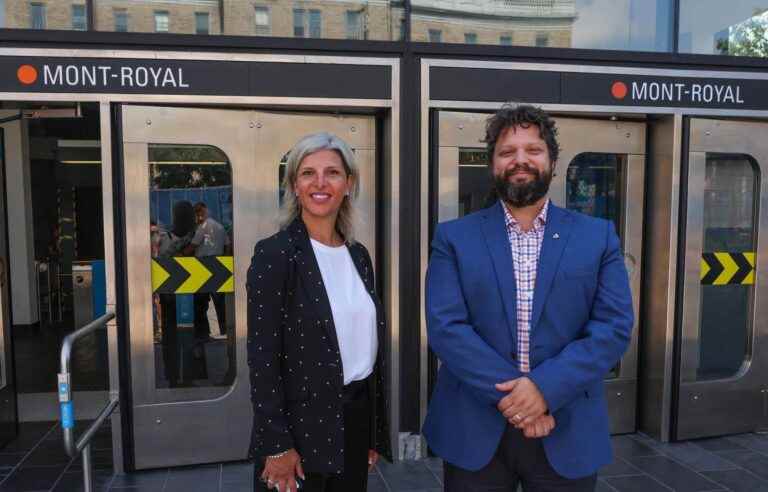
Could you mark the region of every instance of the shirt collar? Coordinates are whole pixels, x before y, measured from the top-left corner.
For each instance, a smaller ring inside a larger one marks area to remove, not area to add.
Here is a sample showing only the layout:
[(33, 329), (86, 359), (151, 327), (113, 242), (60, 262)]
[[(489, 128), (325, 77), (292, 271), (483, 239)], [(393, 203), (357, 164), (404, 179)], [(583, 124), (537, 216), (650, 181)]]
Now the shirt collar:
[[(544, 204), (541, 210), (534, 220), (533, 227), (531, 231), (536, 232), (543, 228), (546, 224), (548, 209), (550, 201), (548, 198)], [(502, 205), (505, 213), (505, 222), (508, 229), (512, 229), (516, 231), (521, 232), (521, 230), (518, 222), (510, 212), (506, 203), (502, 201)]]

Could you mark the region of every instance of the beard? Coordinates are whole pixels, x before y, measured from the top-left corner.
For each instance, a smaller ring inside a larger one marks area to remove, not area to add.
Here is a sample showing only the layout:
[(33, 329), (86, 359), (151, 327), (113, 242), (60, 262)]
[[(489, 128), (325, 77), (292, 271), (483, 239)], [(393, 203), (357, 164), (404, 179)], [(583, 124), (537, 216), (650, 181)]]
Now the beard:
[[(547, 194), (553, 175), (551, 169), (542, 173), (537, 169), (526, 164), (519, 164), (513, 168), (508, 169), (501, 174), (494, 176), (494, 187), (498, 197), (513, 207), (518, 208), (532, 205), (542, 198)], [(532, 175), (532, 179), (521, 183), (510, 182), (509, 178), (521, 168)]]

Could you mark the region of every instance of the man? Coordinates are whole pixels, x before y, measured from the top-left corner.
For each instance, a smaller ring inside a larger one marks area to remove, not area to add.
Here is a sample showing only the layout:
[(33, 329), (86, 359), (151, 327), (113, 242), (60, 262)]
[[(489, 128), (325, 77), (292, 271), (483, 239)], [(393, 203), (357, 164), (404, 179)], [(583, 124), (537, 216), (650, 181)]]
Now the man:
[[(194, 205), (195, 217), (198, 225), (188, 247), (183, 252), (188, 255), (194, 253), (195, 257), (220, 256), (229, 252), (231, 243), (226, 231), (220, 223), (208, 216), (207, 204), (199, 202)], [(211, 334), (207, 314), (210, 299), (213, 299), (220, 334), (225, 335), (227, 330), (225, 318), (225, 299), (223, 293), (215, 292), (194, 293), (194, 303), (195, 337), (201, 340), (208, 340)]]
[(596, 470), (611, 461), (608, 420), (602, 380), (628, 347), (633, 319), (630, 291), (619, 240), (611, 223), (557, 207), (546, 198), (559, 153), (554, 122), (540, 109), (525, 105), (502, 107), (487, 123), (485, 139), (498, 202), (485, 210), (437, 226), (426, 281), (426, 310), (429, 344), (442, 362), (423, 432), (432, 450), (445, 460), (445, 491), (516, 491), (520, 482), (526, 491), (593, 491), (596, 483)]

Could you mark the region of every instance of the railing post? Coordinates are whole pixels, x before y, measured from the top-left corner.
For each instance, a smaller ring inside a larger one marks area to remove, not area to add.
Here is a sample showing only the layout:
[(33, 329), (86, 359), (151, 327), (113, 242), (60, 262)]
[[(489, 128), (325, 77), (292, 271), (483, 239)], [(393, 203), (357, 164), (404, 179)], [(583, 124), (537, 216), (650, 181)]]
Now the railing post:
[(108, 313), (65, 337), (62, 343), (60, 358), (61, 367), (58, 376), (58, 393), (65, 450), (70, 457), (74, 458), (80, 451), (83, 459), (83, 466), (84, 488), (85, 492), (93, 492), (93, 468), (90, 441), (99, 428), (115, 409), (119, 403), (119, 398), (111, 400), (77, 442), (74, 441), (74, 433), (75, 421), (71, 385), (71, 374), (69, 368), (70, 357), (74, 343), (79, 338), (105, 326), (115, 315), (112, 311)]
[(71, 392), (71, 375), (66, 367), (66, 371), (58, 373), (58, 395), (60, 406), (60, 418), (66, 450), (73, 449), (74, 443), (73, 435), (75, 422), (74, 411)]
[(91, 447), (90, 443), (87, 443), (82, 450), (83, 466), (84, 492), (93, 492), (93, 473), (92, 466)]

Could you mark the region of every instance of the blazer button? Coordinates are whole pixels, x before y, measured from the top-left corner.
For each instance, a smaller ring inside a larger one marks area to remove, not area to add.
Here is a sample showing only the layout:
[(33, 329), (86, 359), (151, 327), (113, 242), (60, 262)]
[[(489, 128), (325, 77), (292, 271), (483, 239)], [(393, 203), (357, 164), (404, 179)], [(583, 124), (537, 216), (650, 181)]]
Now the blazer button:
[(510, 355), (512, 360), (517, 360), (516, 354), (515, 353), (511, 353)]

